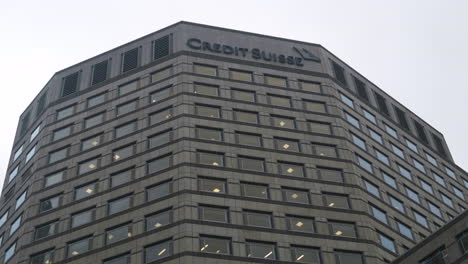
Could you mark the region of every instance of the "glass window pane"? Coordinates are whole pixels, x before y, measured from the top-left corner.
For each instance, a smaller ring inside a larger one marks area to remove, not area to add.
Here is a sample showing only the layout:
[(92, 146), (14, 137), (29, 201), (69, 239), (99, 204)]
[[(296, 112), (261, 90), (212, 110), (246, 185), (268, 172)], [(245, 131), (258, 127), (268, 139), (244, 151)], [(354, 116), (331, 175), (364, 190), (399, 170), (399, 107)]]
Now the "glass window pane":
[(415, 201), (416, 203), (420, 203), (420, 201), (419, 197), (417, 193), (411, 189), (405, 186), (405, 191), (406, 189), (407, 194), (411, 200)]
[(302, 232), (311, 232), (311, 233), (315, 232), (314, 221), (313, 219), (309, 218), (300, 217), (294, 216), (287, 216), (288, 221), (289, 225), (288, 226), (290, 230)]
[(404, 167), (399, 164), (397, 164), (398, 169), (401, 175), (409, 180), (412, 180), (412, 175), (410, 171)]
[(253, 78), (252, 77), (252, 73), (250, 72), (235, 70), (230, 69), (230, 75), (231, 79), (243, 81), (252, 82)]
[(276, 116), (272, 116), (272, 120), (273, 126), (283, 128), (287, 128), (294, 129), (295, 127), (295, 120), (292, 118)]
[(294, 176), (299, 177), (303, 177), (305, 176), (304, 171), (304, 165), (302, 164), (298, 164), (282, 162), (278, 162), (279, 166), (279, 170), (282, 175)]
[(301, 89), (305, 91), (317, 93), (321, 93), (321, 88), (320, 83), (311, 82), (305, 81), (300, 81), (300, 85)]
[[(174, 89), (172, 85), (171, 85), (164, 87), (155, 91), (150, 94), (150, 101), (151, 103), (155, 103), (160, 101), (173, 95), (174, 93)], [(167, 118), (169, 118), (168, 116)]]
[(35, 228), (34, 239), (36, 240), (51, 236), (52, 235), (56, 234), (58, 231), (58, 221), (56, 221), (51, 223), (50, 223), (39, 226)]
[(145, 248), (145, 263), (149, 263), (169, 256), (172, 255), (172, 247), (170, 241), (165, 241)]
[(54, 131), (52, 137), (52, 141), (56, 141), (64, 138), (68, 136), (72, 133), (72, 126), (67, 126)]
[(366, 190), (372, 194), (378, 197), (380, 197), (380, 194), (379, 187), (376, 187), (378, 186), (365, 180), (364, 181), (364, 185), (366, 186)]
[(308, 111), (316, 112), (325, 113), (327, 112), (326, 108), (326, 104), (322, 102), (307, 101), (305, 100), (303, 101), (304, 105), (304, 109)]
[(137, 108), (138, 100), (132, 100), (134, 101), (127, 102), (123, 104), (119, 105), (116, 107), (117, 111), (117, 116), (123, 115), (136, 110)]
[(359, 120), (355, 118), (355, 117), (351, 115), (346, 112), (345, 113), (345, 118), (350, 124), (359, 129), (360, 129), (360, 125)]
[(426, 172), (425, 168), (423, 164), (417, 160), (413, 158), (412, 158), (414, 165), (416, 168), (417, 169), (421, 172), (425, 174), (426, 174)]
[(41, 125), (38, 125), (33, 131), (31, 134), (30, 141), (31, 142), (36, 138), (39, 133), (41, 129)]
[(364, 169), (370, 173), (373, 173), (373, 168), (371, 163), (363, 158), (359, 156), (357, 156), (359, 165)]
[(268, 186), (256, 184), (245, 183), (241, 183), (242, 189), (242, 195), (244, 196), (257, 198), (268, 199)]
[(364, 114), (364, 117), (371, 122), (375, 124), (377, 124), (377, 121), (375, 115), (373, 115), (373, 114), (369, 112), (364, 109), (362, 109)]
[(448, 176), (454, 179), (456, 179), (456, 176), (453, 170), (445, 166), (444, 167), (446, 172)]
[(169, 107), (150, 114), (149, 117), (150, 126), (151, 125), (153, 125), (158, 124), (173, 117), (172, 111), (172, 107)]
[(23, 153), (23, 149), (24, 145), (22, 145), (15, 151), (13, 161), (14, 159), (14, 161), (18, 159), (21, 154)]
[(205, 253), (224, 254), (230, 254), (230, 240), (228, 239), (215, 238), (207, 237), (201, 237), (200, 240), (200, 251)]
[(377, 150), (375, 150), (377, 159), (387, 165), (390, 166), (390, 161), (387, 155)]
[(110, 185), (112, 188), (129, 182), (132, 180), (133, 170), (134, 169), (130, 169), (122, 171), (121, 171), (112, 175), (111, 174), (110, 183), (111, 181)]
[(86, 118), (85, 120), (84, 127), (87, 128), (93, 127), (98, 125), (102, 123), (104, 120), (104, 113), (102, 113)]
[(264, 76), (265, 80), (265, 83), (269, 85), (277, 86), (282, 87), (287, 87), (287, 79), (283, 77), (272, 76), (270, 75), (266, 75)]
[(85, 198), (96, 193), (97, 191), (96, 185), (97, 186), (96, 182), (94, 182), (76, 188), (75, 191), (75, 200), (77, 200)]
[(341, 169), (317, 167), (318, 173), (319, 178), (322, 180), (336, 182), (344, 182), (343, 173)]
[(27, 190), (25, 191), (18, 197), (16, 201), (15, 210), (19, 208), (25, 201), (27, 197)]
[(148, 231), (159, 228), (168, 224), (171, 223), (171, 210), (166, 210), (153, 215), (151, 215), (146, 217), (146, 231)]
[(395, 178), (387, 174), (386, 172), (382, 171), (381, 172), (382, 176), (385, 182), (386, 183), (392, 187), (396, 189), (397, 189), (397, 184)]
[(285, 97), (276, 95), (266, 95), (268, 96), (269, 104), (276, 106), (285, 107), (291, 107), (291, 100), (289, 97)]
[(201, 139), (211, 140), (218, 141), (222, 141), (222, 130), (218, 129), (209, 128), (201, 127), (197, 127), (196, 129), (197, 137)]
[(154, 160), (148, 162), (148, 172), (149, 174), (157, 172), (165, 169), (170, 167), (171, 165), (171, 155), (165, 155), (167, 156), (160, 157)]
[(60, 206), (61, 204), (61, 195), (56, 195), (58, 196), (51, 197), (41, 201), (39, 205), (39, 212), (41, 213), (46, 211), (51, 210)]
[(85, 238), (80, 240), (79, 240), (68, 244), (68, 257), (72, 257), (86, 252), (90, 249), (90, 239), (92, 238)]
[(206, 65), (194, 64), (194, 72), (196, 73), (213, 76), (217, 76), (217, 67), (215, 66)]
[(134, 122), (131, 122), (121, 126), (115, 128), (115, 138), (119, 138), (129, 134), (137, 130), (137, 125), (136, 121), (132, 121)]
[(88, 108), (93, 107), (100, 104), (104, 103), (106, 99), (107, 92), (96, 96), (90, 97), (87, 101), (87, 106)]
[(238, 144), (254, 146), (261, 146), (261, 135), (252, 134), (248, 134), (244, 133), (236, 132), (236, 136), (237, 142)]
[(389, 199), (392, 206), (393, 207), (403, 213), (405, 212), (404, 206), (402, 202), (399, 200), (391, 196), (389, 196)]
[(359, 137), (352, 133), (351, 132), (351, 136), (352, 142), (360, 148), (364, 150), (366, 150), (367, 149), (365, 141), (363, 140)]
[(16, 243), (17, 242), (13, 243), (10, 247), (6, 249), (4, 257), (4, 262), (6, 263), (14, 254), (16, 250)]
[(120, 86), (119, 85), (118, 91), (119, 89), (119, 95), (121, 95), (129, 93), (134, 91), (138, 89), (140, 85), (139, 84), (139, 80), (135, 80), (128, 83), (124, 84)]
[(340, 236), (353, 237), (357, 237), (355, 226), (353, 223), (335, 222), (329, 222), (331, 233), (332, 231), (332, 235)]
[(264, 160), (262, 159), (258, 159), (247, 157), (239, 157), (239, 168), (241, 169), (257, 171), (264, 171), (265, 167), (264, 166)]
[(273, 244), (264, 243), (256, 242), (247, 242), (246, 244), (248, 257), (266, 259), (272, 259), (272, 260), (276, 259), (276, 254), (275, 245)]
[(65, 148), (51, 152), (50, 154), (49, 152), (49, 163), (53, 163), (64, 159), (68, 156), (68, 152), (69, 148), (67, 147)]
[(98, 158), (95, 158), (78, 164), (78, 173), (79, 175), (90, 172), (94, 171), (97, 167), (98, 169)]
[(379, 238), (381, 243), (383, 247), (391, 251), (396, 253), (396, 247), (393, 239), (392, 239), (387, 236), (380, 233), (379, 234)]
[(76, 227), (88, 223), (92, 222), (94, 219), (94, 209), (89, 210), (85, 211), (72, 215), (71, 221), (71, 225), (72, 227)]
[(369, 132), (371, 137), (372, 138), (379, 143), (383, 145), (384, 144), (383, 141), (382, 136), (380, 134), (369, 128)]
[(433, 195), (434, 194), (432, 186), (426, 182), (420, 179), (420, 182), (423, 189), (427, 192)]
[(169, 77), (171, 76), (172, 68), (172, 66), (166, 68), (164, 68), (155, 72), (151, 74), (151, 82), (156, 82)]
[(65, 171), (61, 171), (57, 172), (47, 176), (45, 176), (44, 181), (45, 179), (44, 187), (47, 187), (58, 183), (62, 181), (64, 176)]
[(427, 223), (427, 218), (419, 213), (413, 210), (413, 213), (415, 217), (417, 223), (418, 223), (427, 228), (429, 228), (428, 221)]
[(42, 264), (47, 263), (45, 264), (52, 263), (53, 252), (52, 250), (48, 250), (50, 251), (40, 253), (35, 255), (31, 256), (31, 264)]
[(393, 137), (398, 139), (398, 135), (395, 129), (394, 129), (386, 124), (384, 124), (386, 132)]
[(432, 203), (430, 202), (428, 202), (428, 206), (431, 212), (441, 218), (442, 218), (442, 214), (440, 208)]
[(317, 249), (302, 247), (292, 247), (293, 258), (294, 262), (320, 264), (321, 262), (320, 255), (320, 251), (321, 250)]
[(151, 136), (148, 138), (149, 144), (149, 148), (153, 148), (161, 146), (170, 142), (172, 137), (172, 131), (170, 130), (166, 131), (164, 131), (155, 135)]
[(219, 107), (207, 106), (201, 105), (197, 105), (195, 106), (197, 115), (214, 118), (220, 118), (221, 116)]
[(371, 207), (370, 205), (372, 215), (380, 221), (386, 224), (388, 224), (388, 219), (386, 213), (380, 209), (376, 207), (371, 205)]
[(314, 143), (313, 142), (313, 146), (315, 150), (315, 154), (320, 156), (329, 157), (337, 157), (337, 151), (335, 146), (325, 145)]
[(120, 198), (116, 200), (111, 201), (110, 200), (108, 205), (109, 215), (114, 214), (125, 210), (131, 207), (131, 197), (129, 196), (126, 197)]
[(246, 225), (253, 226), (263, 227), (267, 228), (271, 228), (272, 226), (271, 218), (271, 214), (258, 212), (244, 211), (244, 217), (246, 224)]
[(411, 141), (405, 138), (405, 141), (408, 148), (417, 153), (418, 153), (418, 150), (416, 144), (415, 144)]
[(288, 189), (282, 188), (285, 201), (289, 202), (300, 203), (309, 204), (309, 199), (308, 192), (306, 191), (297, 190), (293, 189)]
[(198, 152), (198, 159), (200, 164), (203, 164), (215, 166), (224, 166), (224, 159), (223, 154), (214, 153), (206, 152)]
[(216, 86), (205, 84), (196, 83), (194, 86), (194, 92), (195, 94), (199, 94), (211, 96), (218, 96), (218, 87)]
[(299, 152), (300, 151), (299, 146), (299, 141), (287, 139), (279, 138), (275, 138), (275, 140), (276, 146), (278, 150), (293, 151)]
[(101, 143), (101, 135), (97, 135), (86, 139), (82, 141), (81, 146), (81, 148), (83, 151), (86, 150), (93, 148), (97, 146)]
[(10, 228), (9, 236), (10, 236), (14, 233), (15, 233), (17, 229), (21, 226), (22, 219), (22, 215), (21, 215), (15, 219), (11, 225)]
[(26, 155), (25, 162), (27, 162), (32, 159), (32, 158), (35, 154), (36, 153), (36, 149), (37, 145), (34, 145)]
[(350, 206), (348, 196), (344, 195), (330, 194), (323, 194), (325, 201), (325, 205), (329, 207), (348, 209), (350, 208)]
[(341, 101), (347, 105), (352, 108), (354, 108), (354, 104), (352, 100), (347, 96), (341, 93), (339, 93)]
[(127, 225), (120, 226), (118, 227), (112, 228), (106, 231), (106, 244), (110, 244), (113, 243), (132, 237), (132, 232), (130, 227), (127, 223)]
[(402, 149), (398, 147), (393, 144), (391, 144), (392, 151), (398, 156), (403, 159), (405, 159), (404, 153)]
[(235, 119), (235, 120), (243, 122), (254, 123), (258, 123), (258, 114), (254, 112), (249, 112), (236, 110), (234, 111)]
[(147, 188), (146, 191), (147, 201), (150, 201), (158, 199), (168, 195), (171, 193), (171, 186), (170, 182), (163, 182), (165, 183), (161, 183), (152, 187)]
[(224, 208), (216, 207), (200, 206), (200, 216), (201, 220), (210, 221), (220, 222), (227, 223), (228, 221), (228, 209)]
[(68, 107), (57, 111), (57, 115), (56, 119), (59, 120), (70, 116), (74, 114), (75, 105)]
[(238, 100), (251, 102), (255, 102), (256, 100), (255, 93), (254, 91), (250, 91), (237, 89), (231, 89), (231, 95), (232, 99)]
[(331, 125), (328, 123), (324, 123), (318, 122), (308, 121), (310, 128), (311, 131), (315, 133), (326, 134), (332, 134), (332, 132)]
[(445, 187), (446, 187), (446, 184), (444, 178), (434, 172), (432, 172), (432, 173), (434, 177), (436, 182)]
[(221, 180), (204, 178), (199, 178), (199, 190), (204, 191), (219, 193), (226, 193), (226, 182), (225, 180)]

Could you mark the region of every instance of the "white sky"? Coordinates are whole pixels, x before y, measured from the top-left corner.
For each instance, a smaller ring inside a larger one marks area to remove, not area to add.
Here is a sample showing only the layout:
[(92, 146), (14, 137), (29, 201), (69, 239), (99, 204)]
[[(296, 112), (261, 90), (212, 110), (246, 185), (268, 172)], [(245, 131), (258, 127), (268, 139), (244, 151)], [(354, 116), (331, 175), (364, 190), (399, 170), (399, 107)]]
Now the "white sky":
[(468, 130), (466, 103), (468, 96), (468, 1), (462, 0), (391, 0), (346, 1), (326, 0), (285, 1), (275, 0), (196, 1), (88, 0), (75, 1), (53, 0), (35, 0), (12, 1), (2, 0), (0, 4), (0, 67), (0, 109), (2, 125), (0, 132), (0, 172), (5, 175), (19, 116), (55, 72), (142, 36), (182, 20), (317, 43), (321, 44), (444, 134), (456, 163), (468, 171), (468, 146), (466, 134)]

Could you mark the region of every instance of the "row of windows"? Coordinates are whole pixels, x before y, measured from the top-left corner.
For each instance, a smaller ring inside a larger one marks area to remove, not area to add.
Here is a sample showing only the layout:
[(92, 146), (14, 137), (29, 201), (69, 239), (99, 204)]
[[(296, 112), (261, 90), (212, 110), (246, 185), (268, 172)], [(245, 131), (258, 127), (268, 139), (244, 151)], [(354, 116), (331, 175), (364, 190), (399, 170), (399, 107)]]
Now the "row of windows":
[[(370, 98), (366, 86), (364, 82), (355, 77), (353, 77), (356, 90), (356, 94), (358, 98), (367, 103), (370, 104)], [(386, 117), (391, 118), (390, 110), (387, 105), (387, 101), (384, 96), (374, 90), (375, 101), (377, 106), (377, 110)], [(401, 109), (393, 104), (393, 109), (395, 110), (396, 122), (401, 127), (405, 130), (409, 132), (411, 131), (407, 117), (406, 113)], [(344, 85), (344, 87), (349, 89), (348, 83), (344, 68), (337, 63), (332, 60), (332, 66), (336, 77), (340, 84)], [(428, 145), (429, 143), (429, 138), (427, 136), (424, 126), (417, 121), (412, 119), (415, 131), (413, 133), (420, 141)], [(448, 157), (442, 140), (438, 136), (433, 133), (430, 133), (432, 136), (434, 148), (441, 156)], [(348, 99), (345, 103), (351, 106), (352, 100)]]
[[(390, 141), (390, 148), (392, 152), (400, 158), (404, 160), (409, 159), (412, 166), (414, 166), (420, 173), (427, 174), (426, 168), (418, 159), (411, 156), (410, 157), (399, 147), (395, 144)], [(381, 145), (385, 146), (382, 135), (371, 128), (367, 127), (370, 137)], [(351, 138), (353, 142), (359, 147), (366, 151), (368, 151), (366, 143), (363, 139), (356, 135), (351, 132)], [(345, 113), (345, 117), (347, 121), (357, 128), (361, 129), (360, 123), (358, 119), (346, 112)], [(439, 165), (434, 157), (427, 152), (423, 151), (424, 155), (429, 163), (435, 167), (439, 168)], [(442, 165), (444, 172), (451, 178), (455, 181), (458, 181), (457, 177), (454, 171), (445, 165)], [(407, 145), (409, 149), (410, 149), (417, 154), (421, 154), (420, 153), (416, 145), (411, 141), (406, 138), (402, 141)], [(377, 149), (373, 149), (376, 153), (378, 158), (387, 165), (389, 166), (388, 156), (382, 153), (379, 154)], [(384, 123), (387, 133), (393, 137), (398, 140), (397, 133), (394, 129)], [(463, 183), (466, 188), (468, 188), (468, 180), (462, 179)], [(370, 119), (375, 121), (375, 117), (371, 114), (374, 119)]]
[[(385, 154), (376, 148), (373, 148), (377, 159), (386, 165), (390, 167), (392, 166), (389, 156)], [(411, 181), (413, 181), (413, 176), (410, 170), (399, 163), (395, 161), (396, 166), (401, 175)], [(365, 151), (369, 153), (369, 151), (364, 140), (351, 132), (350, 132), (352, 142)], [(429, 176), (428, 172), (423, 164), (419, 161), (413, 157), (411, 157), (412, 164), (416, 168), (418, 172), (423, 174)], [(462, 190), (452, 184), (449, 190), (453, 192), (457, 197), (463, 200), (465, 199), (464, 195)], [(366, 170), (373, 174), (372, 164), (361, 157), (359, 160)], [(432, 170), (431, 170), (434, 180), (444, 187), (447, 187), (443, 178)], [(393, 153), (403, 159), (404, 159), (403, 151), (392, 143), (390, 143)], [(369, 128), (370, 136), (378, 142), (383, 144), (381, 135)], [(433, 193), (430, 189), (429, 184), (423, 184), (421, 187), (427, 190), (428, 192)], [(468, 182), (464, 180), (465, 188)], [(446, 166), (446, 171), (450, 170)]]
[[(429, 195), (434, 198), (436, 198), (443, 202), (445, 205), (455, 210), (455, 204), (452, 198), (451, 198), (441, 191), (436, 192), (432, 186), (424, 180), (419, 178), (419, 183), (421, 184), (421, 188)], [(403, 194), (406, 194), (408, 198), (419, 204), (422, 204), (419, 197), (421, 194), (404, 184), (403, 189)], [(361, 157), (362, 156), (357, 156), (358, 163), (360, 166), (374, 176), (374, 170), (371, 163), (367, 160)], [(381, 169), (380, 171), (383, 179), (388, 185), (397, 190), (399, 190), (395, 178), (389, 175)], [(400, 165), (397, 166), (401, 175), (409, 180), (414, 184), (417, 183), (409, 171)], [(463, 192), (456, 187), (452, 186), (455, 194), (459, 199), (465, 200)], [(445, 186), (445, 181), (441, 177), (434, 173), (436, 181)], [(432, 203), (428, 201), (429, 205), (429, 209), (434, 213)], [(460, 209), (459, 211), (462, 212), (467, 209), (461, 205), (459, 205)], [(437, 213), (436, 216), (442, 217), (441, 214)]]
[[(209, 221), (228, 222), (228, 210), (224, 208), (209, 206), (200, 206), (200, 219)], [(246, 224), (256, 226), (268, 227), (272, 228), (271, 214), (255, 211), (244, 211)], [(227, 192), (226, 181), (217, 179), (207, 178), (199, 178), (199, 190), (217, 193), (223, 193)], [(288, 219), (290, 230), (306, 232), (315, 232), (313, 219), (305, 217), (295, 216)], [(342, 222), (335, 222), (329, 221), (330, 230), (331, 234), (339, 236), (351, 236), (356, 237), (356, 232), (354, 224)], [(250, 197), (263, 198), (268, 198), (268, 186), (248, 183), (242, 183), (243, 195)], [(87, 210), (72, 214), (70, 225), (73, 228), (89, 223), (95, 220), (95, 207)], [(148, 230), (162, 226), (170, 221), (170, 210), (165, 210), (148, 216), (146, 223)], [(149, 201), (161, 198), (171, 193), (171, 182), (164, 182), (147, 189), (147, 200)], [(130, 208), (132, 206), (131, 195), (108, 201), (108, 214), (114, 214)], [(42, 239), (57, 233), (58, 229), (59, 219), (36, 227), (34, 235), (35, 239)], [(324, 194), (324, 201), (327, 206), (341, 208), (349, 208), (349, 203), (346, 196), (334, 194)], [(283, 188), (284, 200), (292, 202), (308, 203), (309, 199), (307, 193), (293, 189)], [(56, 208), (61, 204), (61, 194), (41, 201), (39, 208), (43, 212)], [(80, 199), (93, 194), (96, 192), (96, 183), (77, 188), (75, 194), (75, 199)], [(112, 228), (107, 231), (107, 242), (112, 243), (118, 241), (119, 237), (115, 233), (127, 235), (130, 237), (131, 231), (117, 233), (123, 229), (120, 227), (117, 229)], [(11, 230), (16, 230), (20, 223), (11, 225)]]
[[(199, 240), (199, 250), (201, 253), (225, 255), (234, 255), (232, 244), (232, 239), (228, 237), (224, 237), (205, 235), (200, 235)], [(256, 240), (246, 240), (244, 243), (245, 247), (246, 257), (267, 260), (281, 260), (276, 243)], [(143, 251), (144, 258), (143, 263), (151, 263), (168, 257), (174, 254), (173, 242), (172, 237), (144, 247)], [(291, 254), (290, 258), (293, 262), (302, 263), (311, 263), (318, 264), (322, 263), (321, 253), (319, 248), (292, 244), (289, 248)], [(92, 249), (92, 237), (85, 237), (78, 240), (67, 243), (67, 257), (73, 257), (87, 252)], [(363, 254), (360, 252), (333, 250), (337, 264), (364, 264)], [(49, 249), (38, 254), (32, 255), (29, 263), (34, 264), (52, 263), (54, 260), (54, 249)], [(127, 253), (101, 261), (104, 264), (130, 264), (130, 254)], [(115, 230), (113, 234), (107, 236), (119, 236), (123, 239), (127, 238), (130, 233), (125, 227), (121, 227), (121, 230)], [(7, 261), (12, 257), (16, 249), (16, 243), (7, 249), (4, 259)]]
[[(74, 73), (64, 78), (63, 85), (62, 95), (68, 95), (77, 91), (77, 86), (79, 82), (79, 73)], [(151, 73), (151, 82), (157, 82), (171, 76), (173, 72), (172, 65)], [(252, 72), (240, 70), (230, 69), (230, 78), (234, 80), (247, 81), (253, 81)], [(142, 86), (139, 79), (118, 86), (119, 95), (126, 94), (135, 91)], [(240, 90), (233, 89), (232, 98), (247, 101), (255, 101), (255, 94), (250, 91), (240, 89)], [(321, 93), (321, 87), (320, 83), (301, 80), (300, 85), (302, 90), (309, 92)], [(265, 75), (265, 83), (268, 84), (283, 87), (287, 87), (287, 78), (270, 75)], [(87, 98), (87, 107), (92, 107), (104, 103), (108, 97), (106, 92)], [(194, 72), (212, 76), (217, 76), (217, 69), (209, 66), (204, 65), (194, 64)], [(306, 102), (304, 106), (307, 110), (313, 111), (326, 112), (325, 104), (322, 102)], [(269, 102), (272, 104), (278, 104), (289, 107), (291, 106), (290, 99), (286, 97), (271, 95)], [(107, 79), (105, 72), (107, 72), (107, 60), (93, 66), (93, 70), (100, 70), (100, 74), (99, 83)], [(209, 95), (217, 95), (217, 89), (210, 89), (210, 85), (196, 85), (194, 93), (203, 93)], [(74, 114), (74, 105), (57, 111), (56, 119), (59, 120), (65, 118)], [(22, 131), (29, 123), (29, 116), (27, 113), (22, 121)], [(139, 54), (132, 52), (133, 56)], [(69, 89), (65, 87), (70, 86)], [(69, 92), (64, 91), (69, 90)]]
[[(387, 193), (388, 202), (390, 205), (392, 207), (401, 213), (407, 216), (410, 216), (409, 212), (413, 212), (413, 216), (417, 223), (426, 228), (430, 230), (429, 223), (427, 217), (420, 213), (415, 209), (408, 210), (403, 201), (402, 201), (389, 193)], [(367, 191), (377, 197), (381, 200), (384, 201), (379, 187), (367, 180), (364, 180), (364, 184)], [(427, 205), (427, 209), (432, 213), (442, 219), (443, 218), (440, 207), (436, 205), (429, 201), (426, 201)], [(407, 196), (413, 201), (421, 205), (421, 200), (417, 194), (412, 190), (406, 187)], [(387, 213), (381, 213), (379, 217), (375, 216), (384, 223), (389, 224), (385, 216), (385, 221), (382, 217), (382, 215)], [(455, 218), (447, 213), (447, 216), (451, 219)], [(436, 223), (434, 221), (434, 225), (438, 228), (441, 227)]]
[[(84, 129), (93, 127), (102, 123), (105, 121), (105, 113), (99, 113), (85, 119), (83, 125)], [(53, 131), (52, 141), (53, 141), (62, 139), (72, 134), (73, 123)], [(221, 117), (220, 109), (217, 110), (205, 105), (197, 105), (197, 113), (203, 116), (214, 117)], [(258, 114), (252, 112), (238, 112), (236, 116), (236, 120), (253, 123), (258, 123), (259, 121)], [(137, 100), (133, 100), (117, 107), (117, 113), (118, 115), (127, 113), (137, 109)], [(162, 117), (168, 118), (172, 116), (172, 111), (169, 109), (158, 112), (150, 116), (150, 123), (153, 123), (157, 119), (158, 121)], [(73, 105), (57, 111), (57, 118), (60, 119), (73, 115), (76, 107)], [(330, 124), (317, 122), (312, 129), (314, 132), (325, 133), (331, 133)], [(324, 110), (325, 104), (317, 102), (305, 101), (304, 104), (306, 109), (320, 111)], [(292, 128), (296, 125), (290, 120), (279, 121), (279, 126)], [(27, 163), (34, 155), (36, 151), (36, 144), (28, 152), (24, 163)], [(9, 181), (11, 181), (17, 175), (19, 166), (17, 165), (10, 173)], [(24, 145), (21, 145), (18, 150), (14, 152), (14, 161), (22, 154)], [(158, 100), (152, 98), (160, 96), (161, 91), (151, 96), (151, 101), (154, 102)], [(105, 93), (97, 96), (100, 102), (105, 99)], [(41, 126), (39, 125), (35, 130), (34, 135), (38, 134)], [(95, 103), (96, 98), (94, 97), (88, 100)], [(131, 130), (131, 127), (124, 127), (123, 130)], [(275, 96), (271, 96), (273, 99)]]

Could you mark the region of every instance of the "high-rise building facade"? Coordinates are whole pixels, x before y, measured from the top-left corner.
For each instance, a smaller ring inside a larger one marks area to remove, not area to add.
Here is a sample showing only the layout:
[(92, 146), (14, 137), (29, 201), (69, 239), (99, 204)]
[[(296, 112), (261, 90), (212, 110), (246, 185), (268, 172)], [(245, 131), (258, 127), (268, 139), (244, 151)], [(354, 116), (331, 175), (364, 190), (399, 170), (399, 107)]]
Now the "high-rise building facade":
[(60, 71), (55, 74), (21, 115), (0, 202), (1, 263), (92, 263), (115, 264), (132, 263), (268, 263), (381, 264), (390, 262), (467, 208), (468, 174), (454, 164), (442, 134), (392, 98), (320, 45), (184, 22), (180, 22)]

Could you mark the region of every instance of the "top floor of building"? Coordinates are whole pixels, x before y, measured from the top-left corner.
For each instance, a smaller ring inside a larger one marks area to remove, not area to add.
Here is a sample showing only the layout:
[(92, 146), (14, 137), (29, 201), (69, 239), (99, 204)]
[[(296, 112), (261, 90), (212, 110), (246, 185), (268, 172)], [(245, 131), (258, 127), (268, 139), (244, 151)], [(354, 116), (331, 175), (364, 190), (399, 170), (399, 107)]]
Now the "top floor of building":
[(18, 148), (25, 142), (36, 132), (40, 121), (47, 108), (51, 108), (84, 94), (127, 77), (143, 69), (153, 66), (180, 55), (199, 56), (219, 61), (225, 61), (238, 64), (241, 70), (243, 65), (260, 69), (257, 74), (262, 74), (261, 68), (276, 70), (283, 73), (279, 77), (284, 79), (284, 85), (288, 88), (288, 79), (298, 74), (304, 74), (330, 79), (341, 90), (351, 95), (365, 107), (378, 113), (384, 122), (400, 128), (411, 140), (429, 148), (457, 170), (450, 153), (442, 134), (428, 124), (326, 49), (320, 45), (298, 41), (203, 25), (182, 21), (101, 54), (57, 72), (52, 77), (23, 113), (20, 118), (10, 161), (11, 165)]

